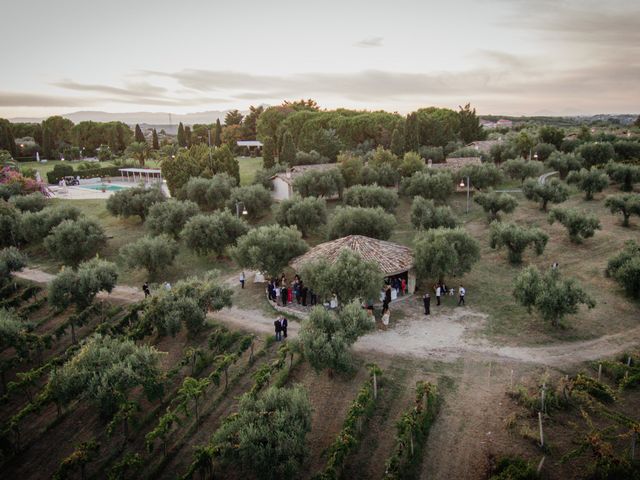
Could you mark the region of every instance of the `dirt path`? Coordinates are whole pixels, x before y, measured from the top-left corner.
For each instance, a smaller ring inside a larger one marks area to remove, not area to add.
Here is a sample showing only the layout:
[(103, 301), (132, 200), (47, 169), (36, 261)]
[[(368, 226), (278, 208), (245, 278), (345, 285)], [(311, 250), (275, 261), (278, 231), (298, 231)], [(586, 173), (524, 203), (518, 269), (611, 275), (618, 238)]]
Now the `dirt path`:
[[(410, 307), (407, 317), (392, 323), (389, 329), (368, 334), (359, 339), (354, 347), (357, 351), (410, 356), (420, 358), (450, 361), (469, 356), (478, 360), (496, 358), (556, 367), (561, 367), (613, 355), (636, 345), (640, 340), (640, 327), (591, 340), (536, 347), (500, 346), (478, 337), (478, 332), (487, 316), (467, 307), (442, 310), (428, 317), (421, 315), (419, 308)], [(262, 311), (233, 307), (216, 313), (212, 317), (226, 324), (260, 333), (273, 333), (273, 320), (278, 315), (266, 316)], [(100, 294), (98, 298), (129, 303), (143, 299), (143, 293), (137, 288), (119, 285), (109, 294)], [(48, 283), (54, 276), (36, 269), (26, 268), (21, 272), (15, 273), (17, 277), (40, 283)], [(297, 336), (300, 324), (291, 320), (288, 333), (292, 337)], [(230, 285), (235, 285), (235, 275), (224, 281)]]

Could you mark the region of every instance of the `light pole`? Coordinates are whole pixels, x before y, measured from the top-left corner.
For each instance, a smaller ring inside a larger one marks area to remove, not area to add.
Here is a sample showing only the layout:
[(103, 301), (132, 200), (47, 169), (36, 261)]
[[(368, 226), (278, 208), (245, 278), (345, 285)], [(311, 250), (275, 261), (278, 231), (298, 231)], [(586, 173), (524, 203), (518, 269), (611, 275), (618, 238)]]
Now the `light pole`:
[(236, 215), (239, 219), (240, 213), (240, 206), (241, 204), (243, 208), (242, 212), (242, 215), (246, 215), (249, 213), (248, 212), (243, 202), (241, 201), (236, 201), (235, 203), (236, 211)]
[[(466, 211), (467, 215), (469, 213), (470, 201), (470, 178), (468, 175), (466, 178), (467, 199), (466, 207)], [(464, 189), (465, 185), (464, 178), (463, 178), (460, 183), (460, 187)]]

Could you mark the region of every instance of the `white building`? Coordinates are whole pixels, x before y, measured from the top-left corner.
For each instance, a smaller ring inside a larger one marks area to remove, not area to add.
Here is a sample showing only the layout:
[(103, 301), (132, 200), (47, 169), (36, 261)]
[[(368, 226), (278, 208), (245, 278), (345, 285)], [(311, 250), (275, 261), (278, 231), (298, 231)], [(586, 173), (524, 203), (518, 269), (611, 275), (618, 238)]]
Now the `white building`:
[(271, 177), (273, 188), (272, 195), (275, 201), (281, 201), (287, 199), (292, 198), (294, 193), (293, 188), (293, 181), (299, 176), (310, 170), (328, 170), (337, 167), (336, 163), (331, 164), (302, 165), (292, 167), (285, 172), (279, 173)]

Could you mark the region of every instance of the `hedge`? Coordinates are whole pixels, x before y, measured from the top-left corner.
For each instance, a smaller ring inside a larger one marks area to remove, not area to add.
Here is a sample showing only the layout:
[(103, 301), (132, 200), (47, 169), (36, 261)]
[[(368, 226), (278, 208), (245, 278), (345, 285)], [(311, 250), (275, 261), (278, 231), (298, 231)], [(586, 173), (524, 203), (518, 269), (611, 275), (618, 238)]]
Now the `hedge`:
[[(121, 167), (111, 166), (109, 167), (104, 167), (92, 169), (81, 170), (73, 171), (72, 176), (78, 176), (82, 179), (101, 177), (120, 176), (119, 168)], [(68, 175), (52, 171), (47, 173), (47, 179), (50, 184), (57, 184), (63, 177)]]

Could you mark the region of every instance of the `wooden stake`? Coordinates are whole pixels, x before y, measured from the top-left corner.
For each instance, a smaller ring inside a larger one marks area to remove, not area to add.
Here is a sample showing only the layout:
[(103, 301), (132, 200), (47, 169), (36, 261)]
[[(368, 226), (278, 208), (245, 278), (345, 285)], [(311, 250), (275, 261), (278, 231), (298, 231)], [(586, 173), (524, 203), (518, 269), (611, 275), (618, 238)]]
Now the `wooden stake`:
[(602, 381), (601, 380), (602, 369), (602, 365), (600, 362), (598, 369), (598, 382)]
[(377, 379), (375, 369), (373, 372), (373, 387), (374, 399), (377, 399)]
[(546, 457), (547, 456), (543, 456), (541, 460), (538, 465), (537, 470), (537, 472), (539, 475), (543, 467)]
[(545, 412), (545, 399), (546, 383), (543, 383), (543, 385), (541, 391), (541, 411), (544, 412)]
[(542, 416), (542, 412), (538, 412), (539, 427), (540, 441), (540, 446), (543, 447), (544, 447), (544, 436), (543, 431)]

